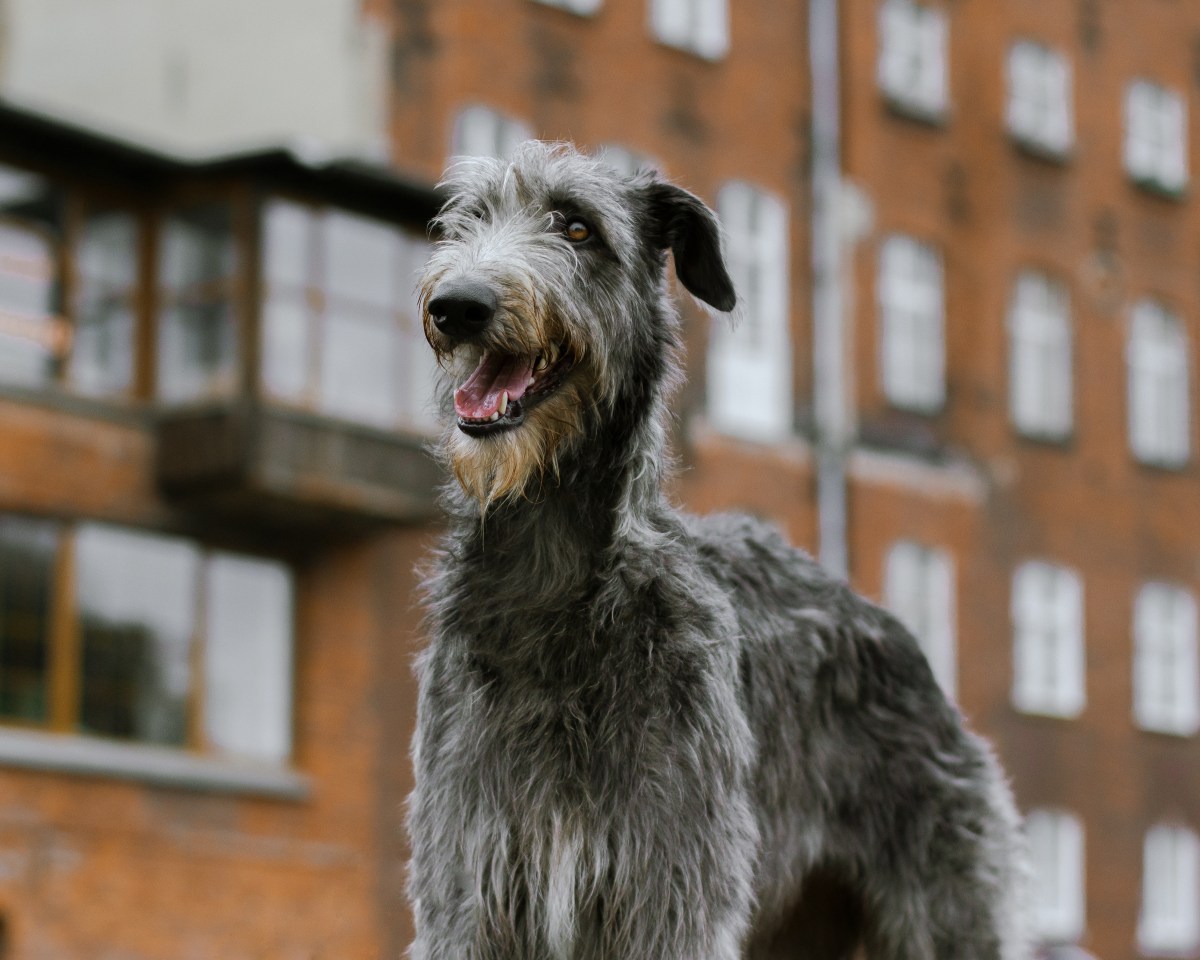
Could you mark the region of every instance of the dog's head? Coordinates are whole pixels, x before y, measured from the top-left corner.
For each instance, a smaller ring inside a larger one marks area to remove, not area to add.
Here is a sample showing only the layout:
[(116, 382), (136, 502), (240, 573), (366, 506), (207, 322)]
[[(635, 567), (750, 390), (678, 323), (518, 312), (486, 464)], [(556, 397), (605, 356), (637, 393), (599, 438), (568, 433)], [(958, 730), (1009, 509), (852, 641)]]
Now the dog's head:
[(450, 195), (438, 219), (441, 237), (420, 283), (424, 331), (442, 366), (447, 454), (462, 487), (484, 505), (524, 491), (531, 478), (553, 470), (572, 442), (582, 441), (586, 413), (607, 409), (622, 393), (652, 394), (667, 367), (679, 334), (662, 276), (665, 251), (672, 251), (681, 284), (698, 298), (719, 311), (732, 310), (736, 296), (722, 259), (718, 223), (709, 208), (691, 193), (648, 174), (625, 178), (567, 145), (529, 141), (512, 161), (470, 158), (452, 168), (444, 184)]

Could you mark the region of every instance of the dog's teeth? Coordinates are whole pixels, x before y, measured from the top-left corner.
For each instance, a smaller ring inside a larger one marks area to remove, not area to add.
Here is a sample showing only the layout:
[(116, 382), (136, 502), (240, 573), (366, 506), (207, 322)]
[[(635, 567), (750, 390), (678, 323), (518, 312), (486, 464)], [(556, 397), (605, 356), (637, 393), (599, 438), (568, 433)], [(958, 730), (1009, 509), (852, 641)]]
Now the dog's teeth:
[(488, 417), (488, 422), (492, 422), (498, 420), (500, 415), (500, 414), (495, 412)]
[(509, 399), (508, 391), (503, 391), (500, 398), (499, 409), (499, 414), (504, 415), (507, 411)]

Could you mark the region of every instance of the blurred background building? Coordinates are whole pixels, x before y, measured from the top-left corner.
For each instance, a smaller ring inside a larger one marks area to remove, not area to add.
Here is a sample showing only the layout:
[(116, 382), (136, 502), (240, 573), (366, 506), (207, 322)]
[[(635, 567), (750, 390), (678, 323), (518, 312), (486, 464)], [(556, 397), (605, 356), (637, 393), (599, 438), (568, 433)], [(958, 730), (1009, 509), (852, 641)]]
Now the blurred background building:
[(505, 154), (525, 136), (572, 139), (626, 171), (650, 164), (704, 196), (720, 212), (746, 317), (733, 331), (686, 303), (688, 382), (677, 402), (678, 498), (697, 510), (741, 508), (769, 518), (913, 627), (946, 691), (998, 746), (1026, 815), (1036, 877), (1032, 916), (1046, 950), (1116, 959), (1200, 956), (1200, 681), (1195, 594), (1200, 585), (1200, 501), (1194, 385), (1200, 304), (1200, 210), (1191, 198), (1192, 110), (1200, 84), (1200, 8), (1173, 0), (810, 0), (177, 0), (0, 0), (0, 958), (370, 958), (399, 956), (408, 939), (402, 822), (413, 706), (410, 658), (422, 643), (413, 567), (436, 532), (435, 471), (427, 457), (429, 358), (420, 340), (412, 293), (439, 171), (455, 153)]

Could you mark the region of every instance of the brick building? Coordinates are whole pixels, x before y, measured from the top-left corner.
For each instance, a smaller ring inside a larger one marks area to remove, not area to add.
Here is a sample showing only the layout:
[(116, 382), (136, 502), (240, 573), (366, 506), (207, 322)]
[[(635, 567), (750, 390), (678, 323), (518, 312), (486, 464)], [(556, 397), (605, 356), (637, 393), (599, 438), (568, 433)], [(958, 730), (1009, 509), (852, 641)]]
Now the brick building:
[(503, 153), (522, 137), (570, 138), (627, 166), (650, 161), (707, 198), (721, 213), (748, 317), (734, 334), (690, 314), (687, 386), (680, 400), (681, 499), (699, 510), (734, 507), (769, 516), (868, 594), (892, 605), (922, 636), (936, 673), (975, 725), (997, 741), (1028, 820), (1038, 882), (1034, 917), (1040, 939), (1065, 951), (1073, 944), (1108, 959), (1200, 954), (1200, 770), (1196, 595), (1200, 587), (1200, 495), (1194, 386), (1200, 311), (1200, 213), (1189, 190), (1200, 12), (1191, 4), (1110, 0), (976, 2), (725, 0), (405, 0), (394, 4), (393, 156), (402, 170), (430, 178), (451, 153)]
[[(392, 957), (408, 942), (399, 829), (412, 705), (408, 658), (420, 642), (411, 568), (428, 541), (432, 476), (413, 443), (423, 430), (421, 349), (396, 277), (414, 269), (431, 184), (453, 153), (504, 153), (525, 136), (574, 139), (624, 168), (654, 163), (719, 209), (747, 316), (732, 333), (686, 305), (689, 381), (678, 400), (679, 498), (697, 510), (740, 508), (765, 516), (914, 626), (945, 689), (998, 745), (1030, 823), (1039, 938), (1058, 950), (1077, 945), (1104, 959), (1200, 955), (1200, 677), (1196, 649), (1200, 522), (1195, 395), (1200, 217), (1189, 191), (1200, 11), (1173, 0), (973, 0), (364, 0), (360, 16), (391, 43), (390, 71), (333, 84), (328, 62), (307, 79), (347, 97), (388, 87), (391, 155), (402, 179), (277, 151), (190, 164), (4, 111), (0, 160), (0, 682), (0, 930), (11, 957)], [(181, 75), (216, 139), (245, 136), (268, 113), (292, 134), (287, 111), (221, 111), (239, 62), (176, 58), (184, 26), (163, 47), (163, 122), (182, 146), (197, 128), (169, 111)], [(155, 88), (154, 57), (87, 59), (88, 35), (77, 30), (65, 64), (7, 39), (21, 96), (51, 90), (62, 108), (123, 69)], [(329, 139), (373, 149), (369, 122), (324, 103), (315, 115)], [(91, 118), (117, 128), (151, 108), (111, 98)], [(227, 638), (248, 617), (255, 641), (231, 658)], [(9, 0), (28, 25), (48, 16), (36, 0)], [(360, 383), (336, 374), (370, 356), (374, 364)], [(395, 350), (372, 350), (382, 316)]]
[(373, 958), (398, 955), (409, 937), (402, 895), (399, 821), (407, 784), (406, 745), (414, 708), (407, 658), (416, 645), (412, 573), (433, 509), (436, 468), (423, 449), (430, 360), (415, 321), (411, 278), (424, 256), (433, 192), (357, 163), (312, 164), (285, 150), (188, 163), (0, 105), (0, 956), (18, 958)]

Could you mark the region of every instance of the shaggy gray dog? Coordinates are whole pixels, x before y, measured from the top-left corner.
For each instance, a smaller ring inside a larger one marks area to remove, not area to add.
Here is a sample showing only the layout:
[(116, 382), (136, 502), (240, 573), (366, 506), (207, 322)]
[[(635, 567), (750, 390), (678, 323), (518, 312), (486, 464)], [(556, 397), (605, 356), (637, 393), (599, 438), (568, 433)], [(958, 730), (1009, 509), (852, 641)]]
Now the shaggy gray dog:
[(735, 960), (742, 957), (848, 957), (861, 941), (870, 957), (897, 960), (1017, 960), (1027, 955), (1018, 908), (1018, 819), (997, 761), (943, 697), (914, 639), (889, 615), (851, 592), (769, 528), (744, 516), (690, 517), (673, 508), (662, 492), (667, 395), (678, 378), (679, 324), (664, 277), (668, 249), (683, 287), (720, 312), (736, 304), (712, 212), (696, 197), (651, 175), (623, 178), (566, 146), (532, 142), (513, 161), (475, 160), (451, 171), (439, 243), (422, 281), (425, 329), (444, 369), (445, 455), (458, 480), (446, 494), (451, 526), (429, 580), (433, 642), (419, 659), (420, 698), (410, 819), (416, 960)]

